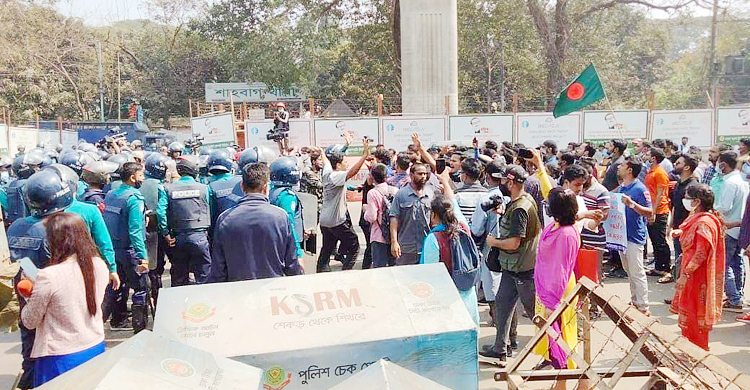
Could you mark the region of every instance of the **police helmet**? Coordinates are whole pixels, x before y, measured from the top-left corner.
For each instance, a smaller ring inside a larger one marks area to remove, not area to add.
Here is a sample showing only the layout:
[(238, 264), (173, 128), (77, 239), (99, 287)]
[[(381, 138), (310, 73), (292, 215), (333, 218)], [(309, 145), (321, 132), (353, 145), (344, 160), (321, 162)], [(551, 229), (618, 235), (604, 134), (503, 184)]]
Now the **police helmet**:
[(186, 146), (182, 143), (176, 141), (169, 144), (168, 149), (170, 154), (177, 152), (183, 152)]
[(12, 166), (13, 162), (13, 161), (11, 158), (7, 156), (4, 156), (0, 158), (0, 167), (7, 168)]
[(233, 161), (230, 155), (226, 149), (217, 149), (212, 151), (208, 159), (208, 171), (213, 174), (224, 173), (231, 172)]
[(207, 155), (199, 155), (197, 161), (200, 175), (203, 176), (208, 176), (209, 172), (208, 168), (208, 164), (209, 156)]
[(54, 163), (54, 162), (48, 154), (47, 151), (42, 148), (34, 148), (28, 153), (26, 154), (37, 154), (41, 157), (42, 161), (40, 165), (39, 164), (40, 168), (43, 168), (50, 165)]
[(198, 154), (201, 156), (206, 155), (210, 155), (213, 151), (213, 149), (205, 147), (201, 147)]
[(293, 157), (282, 157), (274, 161), (270, 166), (270, 176), (271, 184), (277, 187), (289, 187), (298, 184), (301, 178), (301, 173), (297, 166), (297, 159)]
[(336, 145), (332, 145), (327, 147), (325, 150), (326, 157), (330, 158), (331, 155), (336, 154), (343, 154), (345, 149), (345, 145), (337, 144)]
[(70, 168), (80, 175), (84, 166), (96, 160), (92, 156), (85, 152), (77, 151), (72, 151), (63, 155), (60, 160), (60, 164), (64, 165)]
[(132, 147), (136, 149), (139, 149), (143, 147), (143, 142), (140, 140), (134, 140), (131, 144)]
[(176, 166), (177, 171), (180, 176), (191, 176), (195, 177), (199, 172), (199, 167), (198, 156), (192, 155), (185, 155), (181, 156), (177, 159)]
[(84, 167), (81, 175), (81, 179), (88, 184), (101, 185), (101, 186), (106, 185), (109, 181), (109, 175), (116, 171), (119, 167), (119, 165), (113, 162), (107, 161), (95, 161), (88, 164)]
[(54, 150), (46, 150), (45, 152), (52, 162), (53, 163), (58, 163), (60, 158), (60, 157), (59, 153)]
[(109, 157), (108, 161), (118, 164), (118, 169), (110, 175), (111, 177), (117, 180), (120, 180), (119, 170), (125, 163), (130, 162), (134, 162), (134, 159), (130, 156), (123, 154), (116, 154)]
[(153, 153), (147, 157), (145, 161), (145, 170), (146, 174), (155, 179), (162, 180), (166, 177), (166, 174), (168, 169), (167, 165), (167, 161), (169, 161), (169, 158), (159, 153)]
[(103, 160), (107, 160), (110, 156), (110, 153), (104, 150), (99, 150), (95, 153)]
[(258, 155), (258, 162), (262, 162), (267, 164), (271, 164), (275, 160), (276, 160), (278, 156), (278, 152), (277, 152), (270, 148), (265, 146), (259, 146), (255, 148)]
[(72, 204), (75, 194), (75, 189), (54, 170), (48, 169), (33, 174), (24, 185), (24, 198), (32, 216), (39, 218), (43, 217), (58, 211), (63, 210)]
[(79, 175), (71, 168), (67, 166), (60, 164), (52, 164), (42, 169), (45, 171), (52, 171), (58, 174), (64, 182), (65, 181), (72, 188), (74, 193), (77, 193), (79, 179)]
[(242, 171), (245, 166), (249, 164), (256, 163), (258, 162), (258, 152), (254, 149), (245, 149), (241, 154), (239, 158), (238, 165), (239, 170)]
[(78, 150), (86, 152), (96, 152), (97, 150), (96, 146), (87, 142), (84, 141), (78, 145)]
[(55, 144), (54, 149), (58, 154), (62, 153), (63, 149), (63, 145), (58, 143), (59, 144)]
[(98, 161), (103, 159), (102, 158), (101, 155), (97, 152), (83, 152), (86, 154), (91, 157), (94, 161)]
[(18, 178), (24, 179), (28, 178), (41, 168), (42, 165), (47, 159), (46, 155), (38, 149), (34, 149), (15, 158), (12, 164), (12, 168)]

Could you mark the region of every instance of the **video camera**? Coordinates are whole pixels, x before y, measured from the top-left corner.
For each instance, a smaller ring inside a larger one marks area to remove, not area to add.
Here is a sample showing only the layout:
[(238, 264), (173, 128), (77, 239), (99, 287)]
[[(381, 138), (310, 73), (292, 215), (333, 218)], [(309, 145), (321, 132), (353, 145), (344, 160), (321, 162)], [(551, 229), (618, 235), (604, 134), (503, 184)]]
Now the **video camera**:
[(481, 209), (485, 212), (488, 212), (494, 209), (496, 209), (507, 201), (503, 195), (492, 195), (488, 200), (480, 204)]
[(266, 136), (267, 140), (276, 142), (280, 142), (284, 139), (289, 138), (289, 131), (281, 126), (275, 126), (273, 129), (269, 130)]
[(200, 135), (196, 135), (191, 139), (186, 141), (185, 144), (186, 148), (190, 149), (194, 151), (198, 149), (203, 145), (204, 137), (205, 136)]
[(117, 141), (122, 139), (126, 139), (127, 135), (127, 132), (110, 132), (110, 134), (96, 142), (95, 146), (100, 149), (106, 148), (109, 144)]

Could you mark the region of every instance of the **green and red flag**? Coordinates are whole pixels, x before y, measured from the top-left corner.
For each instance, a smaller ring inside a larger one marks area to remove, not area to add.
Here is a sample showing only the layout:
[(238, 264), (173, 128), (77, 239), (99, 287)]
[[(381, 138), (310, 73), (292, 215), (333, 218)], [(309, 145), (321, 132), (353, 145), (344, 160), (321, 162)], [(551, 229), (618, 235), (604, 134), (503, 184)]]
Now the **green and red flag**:
[(556, 104), (553, 111), (554, 118), (567, 115), (572, 112), (577, 111), (598, 101), (605, 98), (605, 93), (597, 72), (593, 64), (591, 64), (558, 95)]

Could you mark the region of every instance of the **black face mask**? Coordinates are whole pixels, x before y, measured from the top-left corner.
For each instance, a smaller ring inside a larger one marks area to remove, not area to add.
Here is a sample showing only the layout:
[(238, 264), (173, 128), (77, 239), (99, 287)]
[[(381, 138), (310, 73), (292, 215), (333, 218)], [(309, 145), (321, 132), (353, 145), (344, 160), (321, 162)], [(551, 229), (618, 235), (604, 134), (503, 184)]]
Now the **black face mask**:
[(134, 183), (134, 188), (138, 189), (142, 187), (143, 181), (137, 181), (135, 182)]

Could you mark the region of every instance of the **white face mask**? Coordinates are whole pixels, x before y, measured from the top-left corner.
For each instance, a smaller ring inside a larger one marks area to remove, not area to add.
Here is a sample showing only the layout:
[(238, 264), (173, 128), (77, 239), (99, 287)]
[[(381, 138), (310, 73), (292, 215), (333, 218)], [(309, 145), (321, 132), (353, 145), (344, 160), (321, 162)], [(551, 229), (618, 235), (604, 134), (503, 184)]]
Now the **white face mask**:
[(684, 206), (686, 210), (690, 212), (694, 211), (697, 207), (697, 205), (693, 205), (693, 200), (691, 199), (682, 199), (683, 206)]

